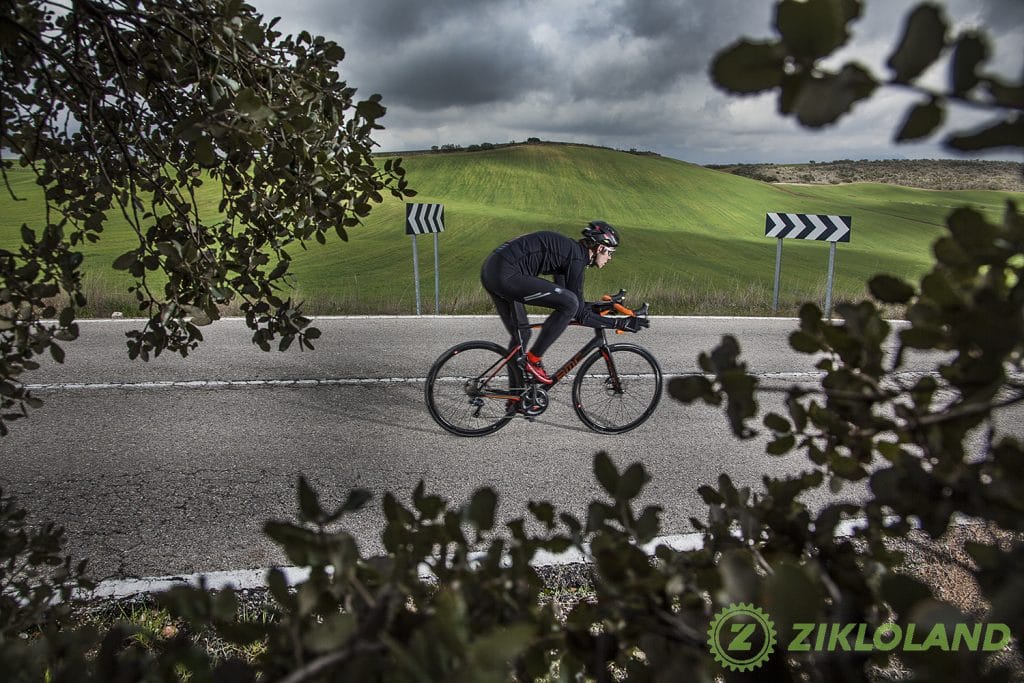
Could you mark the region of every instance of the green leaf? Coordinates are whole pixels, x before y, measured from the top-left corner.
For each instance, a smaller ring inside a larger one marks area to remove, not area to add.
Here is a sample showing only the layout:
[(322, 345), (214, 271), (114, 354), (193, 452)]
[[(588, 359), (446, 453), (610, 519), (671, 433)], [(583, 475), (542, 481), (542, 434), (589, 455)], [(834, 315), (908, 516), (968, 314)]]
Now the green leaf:
[(623, 501), (629, 501), (637, 497), (643, 488), (645, 484), (649, 482), (650, 478), (645, 469), (640, 463), (633, 463), (624, 471), (620, 479), (616, 498)]
[(304, 476), (300, 476), (298, 483), (298, 499), (301, 518), (305, 521), (309, 521), (315, 523), (322, 523), (326, 516), (324, 511), (320, 503), (318, 495), (309, 484)]
[(698, 493), (707, 505), (721, 505), (725, 502), (724, 499), (720, 493), (712, 487), (708, 485), (701, 485), (697, 490)]
[(51, 342), (49, 346), (49, 350), (52, 357), (55, 362), (59, 363), (63, 363), (65, 359), (65, 353), (62, 348), (55, 343)]
[(778, 43), (742, 41), (717, 54), (711, 66), (711, 78), (720, 88), (739, 94), (750, 94), (772, 89), (780, 85), (784, 75), (784, 52)]
[(273, 110), (268, 107), (258, 93), (253, 88), (244, 88), (238, 92), (235, 98), (235, 106), (238, 111), (253, 120), (262, 121), (271, 118), (274, 114)]
[(789, 433), (792, 429), (789, 421), (777, 413), (769, 413), (764, 417), (763, 422), (764, 426), (775, 432), (784, 433)]
[(811, 77), (792, 81), (792, 87), (799, 88), (792, 96), (792, 111), (802, 125), (813, 128), (819, 128), (833, 123), (849, 111), (855, 103), (871, 96), (878, 84), (871, 74), (862, 67), (855, 64), (848, 64), (837, 74), (830, 74), (818, 77)]
[(828, 55), (847, 41), (849, 36), (846, 24), (860, 14), (860, 2), (845, 0), (783, 0), (777, 4), (775, 24), (789, 53), (800, 60), (814, 60)]
[(990, 50), (984, 36), (973, 32), (962, 35), (958, 40), (954, 48), (950, 70), (951, 89), (954, 94), (963, 95), (975, 87), (980, 80), (977, 71), (977, 67), (989, 58)]
[(614, 519), (615, 515), (614, 509), (607, 504), (592, 500), (588, 507), (587, 522), (586, 529), (588, 533), (596, 532), (602, 530), (607, 519)]
[(690, 376), (674, 377), (669, 380), (667, 389), (670, 395), (675, 399), (684, 403), (689, 404), (697, 400), (714, 394), (711, 382), (706, 377), (699, 375), (688, 375)]
[(617, 491), (619, 486), (619, 474), (613, 462), (605, 451), (600, 451), (595, 455), (593, 469), (595, 476), (602, 487), (610, 496), (615, 497)]
[(823, 603), (821, 587), (808, 575), (808, 571), (800, 565), (785, 561), (773, 567), (773, 573), (766, 578), (763, 593), (765, 600), (764, 606), (779, 630), (780, 642), (792, 642), (792, 625), (796, 623), (812, 623), (818, 621), (818, 610)]
[(928, 67), (937, 60), (946, 44), (947, 23), (939, 6), (932, 4), (922, 4), (917, 6), (907, 19), (903, 36), (898, 47), (888, 59), (887, 64), (894, 73), (894, 81), (902, 83), (908, 83), (919, 75)]
[(485, 487), (477, 490), (473, 495), (467, 511), (468, 519), (478, 531), (486, 531), (493, 528), (495, 520), (495, 515), (497, 504), (497, 495), (493, 489)]
[(795, 446), (795, 435), (791, 434), (786, 434), (768, 443), (766, 447), (766, 452), (771, 455), (779, 456), (788, 453)]
[(647, 506), (635, 523), (635, 531), (637, 539), (640, 543), (647, 543), (654, 539), (659, 533), (661, 526), (660, 515), (663, 510), (660, 506)]
[(219, 159), (213, 144), (208, 138), (202, 138), (195, 143), (195, 149), (196, 161), (201, 167), (208, 168), (212, 168), (218, 165)]
[(528, 504), (528, 509), (538, 521), (545, 525), (549, 530), (555, 527), (554, 516), (554, 507), (548, 502), (544, 501), (540, 502), (530, 501)]
[(355, 631), (356, 627), (355, 615), (346, 613), (333, 612), (317, 621), (310, 620), (309, 630), (304, 634), (302, 641), (310, 651), (319, 654), (324, 654), (341, 649)]
[(127, 270), (137, 262), (138, 258), (138, 251), (132, 250), (117, 257), (114, 261), (112, 267), (116, 270)]
[(893, 276), (882, 274), (871, 278), (868, 283), (869, 290), (876, 299), (884, 303), (897, 304), (904, 304), (910, 301), (915, 293), (914, 288), (903, 280)]
[(945, 143), (951, 147), (961, 151), (975, 151), (988, 149), (1001, 148), (1019, 149), (1024, 147), (1024, 117), (1019, 116), (1012, 120), (999, 122), (982, 128), (971, 133), (951, 136)]
[(986, 85), (989, 92), (994, 100), (994, 104), (1001, 107), (1016, 108), (1024, 108), (1024, 86), (1004, 82), (996, 77), (990, 77)]
[(928, 136), (942, 124), (945, 114), (945, 108), (940, 100), (934, 98), (927, 102), (915, 104), (908, 113), (895, 138), (897, 142), (920, 139)]
[(824, 347), (820, 341), (811, 335), (801, 330), (798, 330), (791, 333), (789, 337), (789, 345), (796, 351), (808, 354), (814, 354), (822, 351)]
[[(485, 680), (503, 681), (508, 679), (507, 663), (519, 656), (530, 644), (534, 637), (535, 626), (528, 623), (520, 623), (505, 627), (499, 627), (481, 637), (476, 638), (470, 648), (469, 654), (478, 671), (495, 673), (494, 677), (489, 677)], [(484, 680), (483, 676), (473, 675), (461, 680)]]
[(360, 488), (351, 490), (343, 505), (341, 507), (341, 511), (346, 512), (355, 512), (361, 510), (373, 497), (372, 493), (365, 489)]
[(799, 401), (797, 396), (790, 396), (787, 400), (786, 404), (795, 430), (799, 432), (803, 432), (807, 424), (807, 411)]
[(729, 550), (724, 552), (718, 564), (718, 568), (722, 578), (724, 595), (724, 602), (734, 603), (747, 602), (755, 602), (758, 591), (759, 579), (755, 570), (749, 552), (738, 550)]
[(256, 22), (249, 21), (243, 26), (241, 34), (246, 41), (255, 45), (260, 45), (264, 40), (265, 34), (263, 28)]
[(287, 522), (268, 521), (264, 526), (264, 533), (282, 548), (290, 561), (297, 565), (304, 566), (310, 564), (310, 550), (316, 546), (317, 539), (314, 532)]

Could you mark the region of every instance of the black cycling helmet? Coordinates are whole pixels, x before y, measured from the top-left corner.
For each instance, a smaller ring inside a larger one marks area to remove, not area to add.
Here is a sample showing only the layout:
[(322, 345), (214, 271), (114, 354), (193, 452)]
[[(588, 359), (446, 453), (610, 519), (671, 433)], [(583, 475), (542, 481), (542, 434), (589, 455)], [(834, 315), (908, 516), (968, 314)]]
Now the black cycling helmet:
[(619, 235), (615, 228), (606, 222), (598, 220), (590, 222), (582, 232), (585, 241), (593, 245), (599, 245), (611, 248), (617, 248), (620, 243)]

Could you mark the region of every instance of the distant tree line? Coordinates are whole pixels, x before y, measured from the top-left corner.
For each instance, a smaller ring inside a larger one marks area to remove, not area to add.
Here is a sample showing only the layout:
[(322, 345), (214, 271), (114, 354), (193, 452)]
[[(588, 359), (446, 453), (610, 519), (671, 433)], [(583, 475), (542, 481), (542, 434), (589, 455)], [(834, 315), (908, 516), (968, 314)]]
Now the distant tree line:
[(511, 141), (507, 143), (498, 143), (486, 142), (465, 146), (453, 143), (447, 143), (439, 145), (434, 145), (428, 150), (413, 150), (397, 152), (383, 152), (375, 153), (375, 156), (408, 156), (420, 154), (437, 153), (470, 152), (488, 151), (522, 145), (568, 145), (625, 152), (638, 155), (661, 156), (656, 152), (632, 148), (625, 150), (599, 145), (593, 145), (582, 143), (543, 140), (537, 137), (529, 137), (524, 142)]

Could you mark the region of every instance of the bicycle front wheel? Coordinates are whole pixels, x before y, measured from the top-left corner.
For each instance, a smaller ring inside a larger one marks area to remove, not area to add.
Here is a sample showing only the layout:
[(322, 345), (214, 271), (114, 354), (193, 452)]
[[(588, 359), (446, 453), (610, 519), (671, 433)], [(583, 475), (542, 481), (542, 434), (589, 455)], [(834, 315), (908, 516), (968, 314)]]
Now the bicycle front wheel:
[(434, 420), (447, 431), (460, 436), (482, 436), (496, 431), (513, 419), (521, 390), (513, 388), (519, 386), (517, 370), (513, 362), (506, 362), (507, 351), (496, 343), (481, 341), (469, 341), (453, 347), (440, 356), (431, 368), (426, 379), (425, 396), (428, 409)]
[(663, 380), (660, 367), (653, 355), (644, 348), (631, 344), (612, 344), (597, 351), (583, 362), (573, 382), (573, 404), (578, 417), (590, 428), (600, 433), (617, 434), (627, 432), (644, 423), (653, 413), (661, 397)]

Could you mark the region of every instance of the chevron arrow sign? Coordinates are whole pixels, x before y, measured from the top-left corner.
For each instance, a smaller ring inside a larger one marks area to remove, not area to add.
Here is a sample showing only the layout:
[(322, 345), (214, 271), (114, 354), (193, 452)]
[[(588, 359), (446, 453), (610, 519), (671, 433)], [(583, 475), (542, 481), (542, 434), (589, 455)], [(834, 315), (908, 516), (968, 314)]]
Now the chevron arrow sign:
[(765, 235), (769, 237), (814, 240), (832, 242), (849, 242), (852, 225), (852, 217), (848, 216), (822, 215), (794, 213), (767, 213), (766, 218)]
[(444, 204), (406, 203), (406, 234), (411, 235), (437, 233), (444, 232)]

